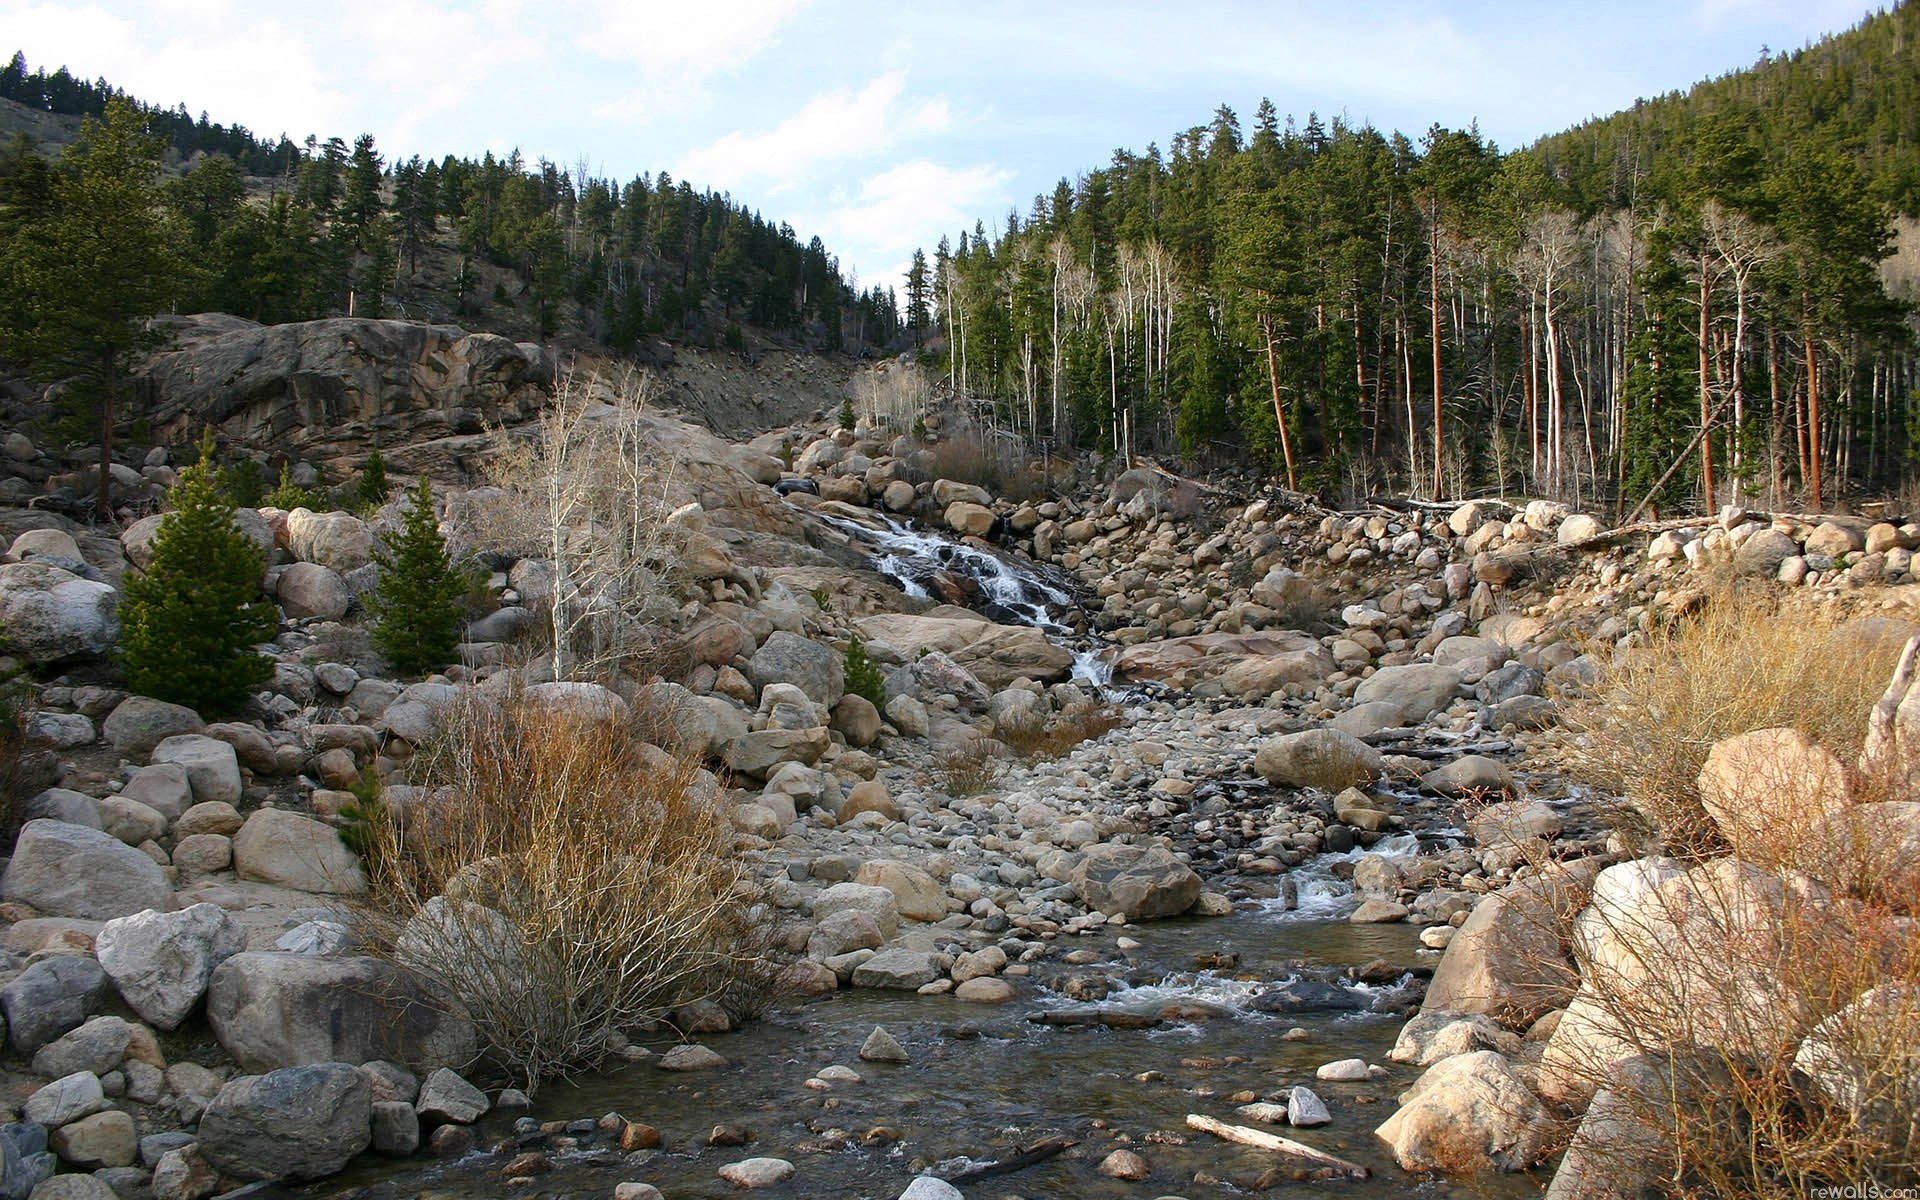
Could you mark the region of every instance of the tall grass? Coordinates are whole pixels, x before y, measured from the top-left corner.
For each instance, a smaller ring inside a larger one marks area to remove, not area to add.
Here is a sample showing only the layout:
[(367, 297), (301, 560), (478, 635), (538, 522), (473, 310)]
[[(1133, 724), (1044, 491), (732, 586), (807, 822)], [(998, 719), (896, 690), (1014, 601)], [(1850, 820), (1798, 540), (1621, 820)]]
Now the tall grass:
[(495, 1065), (529, 1088), (544, 1079), (591, 1068), (608, 1053), (609, 1036), (655, 1024), (674, 1007), (701, 998), (728, 997), (760, 972), (754, 890), (746, 864), (731, 853), (732, 835), (715, 795), (696, 786), (696, 763), (664, 756), (627, 723), (573, 709), (467, 696), (451, 711), (442, 736), (416, 756), (413, 780), (429, 798), (402, 809), (384, 808), (365, 831), (371, 888), (366, 920), (378, 950), (422, 974), (446, 1001), (475, 1024)]
[(1792, 728), (1832, 751), (1843, 763), (1855, 760), (1864, 740), (1864, 721), (1899, 656), (1903, 635), (1853, 621), (1828, 609), (1782, 610), (1766, 595), (1726, 592), (1710, 597), (1697, 611), (1654, 628), (1641, 646), (1615, 656), (1601, 650), (1602, 678), (1583, 696), (1563, 706), (1563, 721), (1578, 736), (1568, 764), (1574, 776), (1628, 802), (1617, 814), (1624, 830), (1642, 842), (1693, 858), (1725, 852), (1726, 842), (1703, 809), (1696, 781), (1713, 745), (1727, 738), (1763, 728)]

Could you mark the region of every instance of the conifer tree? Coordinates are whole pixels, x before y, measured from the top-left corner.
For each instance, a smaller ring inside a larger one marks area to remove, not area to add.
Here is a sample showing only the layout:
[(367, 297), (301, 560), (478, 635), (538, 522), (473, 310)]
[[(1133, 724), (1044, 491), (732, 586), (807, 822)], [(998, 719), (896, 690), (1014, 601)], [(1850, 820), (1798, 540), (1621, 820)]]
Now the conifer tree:
[(357, 507), (364, 511), (376, 510), (385, 503), (390, 490), (383, 459), (379, 448), (376, 444), (370, 451), (362, 466), (355, 488), (355, 502)]
[(122, 616), (122, 660), (131, 690), (210, 713), (236, 710), (273, 673), (272, 660), (254, 651), (255, 645), (273, 639), (278, 626), (272, 605), (259, 598), (265, 554), (236, 526), (233, 509), (217, 487), (209, 445), (200, 462), (184, 470), (168, 496), (174, 508), (161, 521), (147, 569), (128, 578)]
[(373, 638), (375, 646), (397, 670), (411, 675), (448, 664), (458, 643), (460, 620), (458, 601), (464, 590), (463, 582), (453, 566), (437, 524), (430, 482), (422, 477), (412, 494), (401, 530), (390, 538), (387, 549), (375, 552), (380, 571), (379, 585), (368, 603), (375, 620)]

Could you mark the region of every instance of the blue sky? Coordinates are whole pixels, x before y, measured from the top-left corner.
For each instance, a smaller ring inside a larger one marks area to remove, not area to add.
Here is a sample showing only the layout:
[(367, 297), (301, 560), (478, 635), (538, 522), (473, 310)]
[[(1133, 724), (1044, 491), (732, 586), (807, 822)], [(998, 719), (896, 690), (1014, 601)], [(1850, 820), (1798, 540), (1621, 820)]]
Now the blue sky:
[(894, 283), (913, 249), (984, 219), (991, 225), (1067, 176), (1206, 120), (1223, 100), (1248, 123), (1261, 96), (1303, 119), (1309, 111), (1411, 132), (1474, 121), (1504, 148), (1754, 60), (1761, 46), (1796, 48), (1867, 13), (1863, 0), (1616, 0), (1610, 3), (1468, 2), (1074, 2), (798, 0), (330, 0), (325, 4), (247, 0), (0, 0), (0, 54), (19, 47), (34, 65), (60, 65), (264, 134), (373, 134), (387, 156), (512, 149), (622, 178), (664, 168), (822, 238), (864, 282)]

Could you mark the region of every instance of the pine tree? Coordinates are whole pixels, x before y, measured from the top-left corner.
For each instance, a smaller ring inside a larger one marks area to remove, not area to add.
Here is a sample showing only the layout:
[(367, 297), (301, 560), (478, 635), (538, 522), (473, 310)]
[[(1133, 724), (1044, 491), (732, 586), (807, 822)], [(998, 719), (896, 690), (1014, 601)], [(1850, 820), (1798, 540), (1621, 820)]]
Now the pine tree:
[(273, 606), (259, 598), (264, 552), (234, 523), (232, 506), (219, 494), (208, 446), (200, 462), (184, 470), (168, 495), (173, 507), (160, 524), (147, 569), (128, 578), (122, 614), (122, 660), (131, 690), (209, 713), (235, 710), (272, 675), (273, 661), (253, 650), (256, 644), (272, 640), (278, 628)]
[(367, 604), (375, 620), (373, 638), (375, 646), (397, 670), (413, 675), (448, 664), (458, 643), (460, 620), (459, 600), (464, 591), (463, 581), (452, 565), (437, 523), (430, 482), (422, 477), (413, 493), (401, 529), (375, 557), (380, 569), (379, 585)]
[(377, 445), (372, 448), (363, 464), (355, 486), (355, 506), (363, 511), (373, 511), (379, 509), (386, 501), (390, 488), (380, 450)]

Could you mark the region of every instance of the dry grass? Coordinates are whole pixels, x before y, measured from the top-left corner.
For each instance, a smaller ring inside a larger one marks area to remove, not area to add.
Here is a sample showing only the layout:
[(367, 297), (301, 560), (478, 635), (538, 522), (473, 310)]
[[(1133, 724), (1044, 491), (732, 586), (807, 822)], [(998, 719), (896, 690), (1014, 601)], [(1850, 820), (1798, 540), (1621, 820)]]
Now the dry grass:
[(543, 1079), (590, 1068), (606, 1055), (609, 1035), (648, 1026), (695, 998), (731, 997), (757, 972), (755, 900), (746, 864), (731, 854), (732, 834), (715, 794), (702, 794), (694, 762), (661, 753), (624, 721), (571, 709), (473, 696), (455, 706), (441, 739), (416, 756), (413, 781), (434, 798), (401, 812), (386, 812), (368, 828), (371, 893), (366, 922), (380, 951), (421, 972), (482, 1033), (496, 1064), (528, 1088)]
[(1695, 781), (1714, 743), (1761, 728), (1793, 728), (1833, 751), (1845, 763), (1856, 758), (1864, 736), (1864, 717), (1879, 695), (1901, 649), (1901, 638), (1817, 608), (1784, 612), (1767, 597), (1723, 592), (1707, 600), (1698, 610), (1653, 630), (1644, 645), (1613, 658), (1602, 648), (1603, 677), (1586, 695), (1563, 707), (1565, 724), (1579, 736), (1568, 765), (1576, 778), (1628, 800), (1619, 813), (1624, 830), (1644, 843), (1693, 858), (1723, 852), (1726, 844), (1703, 810)]
[(948, 795), (957, 798), (976, 795), (991, 789), (1007, 771), (1006, 745), (994, 739), (976, 736), (961, 744), (949, 747), (934, 758), (932, 769), (935, 779)]
[[(1920, 1176), (1920, 903), (1920, 846), (1898, 837), (1898, 817), (1863, 805), (1913, 794), (1899, 755), (1856, 768), (1872, 708), (1901, 649), (1899, 636), (1816, 610), (1785, 613), (1755, 601), (1721, 596), (1654, 636), (1648, 647), (1617, 663), (1573, 716), (1588, 741), (1579, 764), (1587, 778), (1622, 793), (1629, 819), (1656, 849), (1680, 856), (1615, 868), (1650, 872), (1640, 887), (1613, 891), (1577, 918), (1572, 944), (1580, 986), (1540, 1064), (1542, 1092), (1578, 1110), (1594, 1099), (1567, 1161), (1624, 1194), (1799, 1200), (1828, 1188), (1907, 1185)], [(1835, 763), (1799, 750), (1727, 775), (1720, 808), (1727, 834), (1708, 815), (1694, 781), (1714, 742), (1762, 728), (1795, 728), (1832, 753)]]
[(1663, 885), (1644, 900), (1609, 911), (1590, 909), (1585, 937), (1578, 946), (1584, 983), (1562, 1024), (1587, 1030), (1580, 1039), (1557, 1035), (1542, 1066), (1543, 1084), (1575, 1099), (1602, 1090), (1601, 1107), (1629, 1117), (1639, 1128), (1636, 1137), (1596, 1140), (1589, 1156), (1617, 1179), (1648, 1172), (1674, 1197), (1802, 1199), (1824, 1186), (1912, 1180), (1920, 1165), (1920, 946), (1904, 919), (1884, 908), (1833, 895), (1802, 876), (1777, 874), (1724, 859)]
[(915, 467), (911, 473), (917, 483), (943, 479), (982, 487), (997, 498), (1015, 502), (1044, 500), (1051, 491), (1046, 473), (1029, 460), (1023, 447), (1011, 442), (988, 443), (978, 437), (958, 434), (917, 449), (909, 460)]
[(1063, 712), (1050, 718), (1034, 715), (1021, 719), (1010, 719), (996, 723), (996, 737), (1022, 759), (1039, 760), (1063, 757), (1079, 745), (1104, 735), (1124, 723), (1121, 713), (1110, 706), (1097, 706)]

